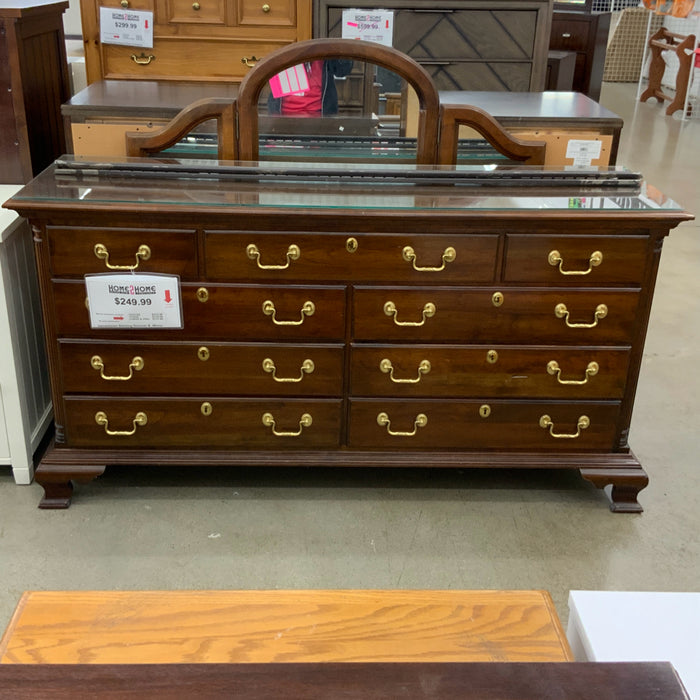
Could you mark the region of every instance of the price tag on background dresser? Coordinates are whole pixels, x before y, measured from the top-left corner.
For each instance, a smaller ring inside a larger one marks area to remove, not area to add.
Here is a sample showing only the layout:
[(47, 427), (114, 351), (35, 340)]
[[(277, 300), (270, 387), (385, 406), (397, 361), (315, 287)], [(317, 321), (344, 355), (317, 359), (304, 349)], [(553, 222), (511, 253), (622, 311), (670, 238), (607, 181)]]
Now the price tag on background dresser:
[(107, 274), (86, 275), (85, 280), (90, 317), (91, 328), (134, 329), (183, 328), (179, 276), (160, 274)]
[(100, 41), (104, 44), (113, 44), (149, 48), (153, 48), (153, 11), (137, 11), (129, 9), (100, 7)]

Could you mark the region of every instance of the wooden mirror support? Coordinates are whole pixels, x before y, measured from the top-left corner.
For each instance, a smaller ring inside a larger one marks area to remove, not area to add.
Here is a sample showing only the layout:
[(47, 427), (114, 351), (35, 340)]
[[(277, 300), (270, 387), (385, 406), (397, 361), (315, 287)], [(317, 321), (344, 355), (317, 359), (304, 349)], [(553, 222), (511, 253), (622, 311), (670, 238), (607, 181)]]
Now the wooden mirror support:
[(200, 124), (213, 119), (217, 121), (218, 148), (217, 155), (219, 160), (237, 160), (238, 149), (236, 135), (236, 100), (232, 98), (205, 98), (191, 104), (174, 117), (163, 129), (155, 133), (147, 133), (127, 132), (125, 136), (126, 140), (126, 156), (143, 157), (157, 153), (173, 146)]
[(480, 134), (499, 152), (510, 159), (523, 162), (531, 165), (543, 165), (545, 160), (546, 143), (539, 141), (525, 141), (512, 136), (489, 114), (478, 107), (465, 105), (441, 105), (440, 110), (440, 126), (438, 156), (438, 163), (443, 164), (455, 164), (456, 160), (460, 126), (467, 126), (472, 128)]

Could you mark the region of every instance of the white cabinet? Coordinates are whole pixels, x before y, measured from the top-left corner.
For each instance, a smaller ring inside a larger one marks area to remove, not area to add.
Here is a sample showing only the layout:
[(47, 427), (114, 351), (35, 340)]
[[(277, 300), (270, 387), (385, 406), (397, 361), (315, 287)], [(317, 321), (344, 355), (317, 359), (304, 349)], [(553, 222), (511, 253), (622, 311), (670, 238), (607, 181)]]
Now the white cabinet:
[[(11, 465), (16, 484), (29, 484), (33, 477), (33, 454), (43, 437), (52, 418), (52, 409), (43, 331), (41, 321), (41, 311), (31, 232), (27, 223), (12, 211), (0, 208), (0, 465)], [(0, 185), (0, 202), (4, 202), (19, 189), (20, 185)]]

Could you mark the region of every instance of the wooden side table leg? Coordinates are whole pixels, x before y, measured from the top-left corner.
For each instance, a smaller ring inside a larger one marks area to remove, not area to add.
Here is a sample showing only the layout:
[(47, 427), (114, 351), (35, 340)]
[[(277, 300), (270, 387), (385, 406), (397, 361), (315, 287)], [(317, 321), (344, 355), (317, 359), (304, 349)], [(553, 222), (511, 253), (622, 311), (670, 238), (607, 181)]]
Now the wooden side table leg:
[(641, 466), (637, 469), (622, 468), (598, 469), (581, 469), (580, 472), (582, 477), (601, 489), (612, 484), (610, 511), (618, 513), (640, 513), (644, 511), (637, 499), (638, 493), (648, 485), (648, 476)]
[(658, 42), (663, 41), (666, 37), (664, 29), (662, 28), (650, 38), (649, 43), (651, 50), (651, 58), (649, 68), (648, 88), (640, 95), (640, 101), (644, 102), (652, 97), (656, 98), (659, 102), (663, 102), (664, 98), (661, 88), (663, 76), (665, 71), (665, 63), (663, 59), (661, 46)]
[(675, 52), (679, 61), (679, 66), (676, 77), (675, 92), (675, 96), (666, 110), (666, 115), (671, 115), (676, 111), (680, 109), (684, 109), (690, 75), (694, 63), (695, 55), (694, 51), (696, 38), (695, 35), (688, 35), (682, 42), (677, 45)]

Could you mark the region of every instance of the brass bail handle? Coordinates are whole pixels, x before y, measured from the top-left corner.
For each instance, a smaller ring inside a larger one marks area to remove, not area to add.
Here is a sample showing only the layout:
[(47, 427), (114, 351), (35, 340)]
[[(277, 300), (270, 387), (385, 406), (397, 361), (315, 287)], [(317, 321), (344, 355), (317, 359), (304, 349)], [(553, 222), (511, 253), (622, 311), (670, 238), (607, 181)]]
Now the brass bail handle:
[(296, 383), (301, 382), (305, 374), (309, 374), (313, 373), (315, 366), (312, 360), (307, 358), (301, 364), (299, 377), (278, 377), (276, 374), (276, 367), (274, 361), (270, 358), (265, 358), (262, 363), (263, 370), (267, 373), (271, 373), (274, 380), (281, 383)]
[(304, 323), (305, 317), (313, 315), (315, 312), (315, 306), (312, 301), (306, 301), (303, 305), (300, 313), (301, 317), (299, 321), (281, 321), (276, 319), (276, 309), (273, 302), (270, 300), (265, 300), (262, 305), (262, 310), (265, 315), (271, 316), (274, 324), (282, 326), (298, 326)]
[(275, 420), (271, 413), (265, 412), (262, 417), (262, 422), (265, 427), (270, 427), (274, 435), (278, 437), (297, 437), (301, 435), (304, 428), (307, 428), (311, 426), (313, 421), (311, 415), (307, 413), (302, 414), (299, 423), (299, 431), (276, 431)]
[(260, 261), (261, 254), (259, 248), (254, 244), (249, 244), (246, 249), (246, 254), (248, 258), (256, 261), (258, 267), (263, 270), (284, 270), (289, 268), (292, 261), (298, 260), (301, 254), (299, 246), (295, 244), (289, 245), (286, 255), (287, 262), (284, 264), (262, 264)]
[(594, 314), (594, 320), (592, 323), (570, 322), (569, 318), (570, 314), (564, 302), (556, 305), (554, 312), (557, 318), (564, 318), (566, 325), (570, 328), (592, 328), (597, 326), (600, 319), (602, 319), (606, 317), (608, 313), (608, 307), (604, 304), (599, 304), (596, 308)]
[(380, 369), (384, 374), (388, 373), (392, 382), (402, 384), (415, 384), (421, 381), (422, 376), (430, 372), (431, 368), (431, 364), (426, 358), (419, 363), (417, 370), (418, 375), (417, 378), (398, 378), (394, 377), (394, 368), (391, 362), (388, 358), (385, 358), (380, 361)]
[(99, 259), (104, 261), (106, 267), (111, 270), (117, 270), (132, 271), (137, 269), (142, 261), (150, 260), (151, 254), (150, 246), (143, 244), (139, 246), (135, 254), (136, 263), (132, 265), (112, 265), (109, 260), (110, 254), (106, 246), (100, 242), (94, 245), (94, 255)]
[(589, 265), (587, 269), (583, 270), (563, 270), (563, 258), (558, 250), (551, 250), (548, 255), (548, 260), (549, 264), (558, 268), (559, 272), (563, 275), (571, 276), (580, 275), (586, 275), (590, 274), (593, 268), (599, 266), (603, 260), (603, 254), (599, 251), (594, 251), (589, 258)]
[(103, 426), (106, 434), (112, 436), (130, 436), (135, 434), (138, 426), (145, 426), (147, 423), (147, 413), (140, 411), (134, 416), (132, 423), (133, 427), (131, 430), (109, 430), (109, 421), (105, 412), (100, 411), (95, 414), (95, 421), (98, 425)]
[(90, 362), (93, 369), (100, 372), (100, 375), (103, 380), (112, 381), (129, 381), (133, 376), (134, 371), (141, 371), (144, 367), (145, 364), (143, 358), (139, 356), (134, 356), (128, 366), (129, 374), (125, 376), (106, 375), (104, 372), (105, 366), (102, 358), (98, 355), (93, 355)]
[(419, 428), (424, 428), (427, 424), (428, 420), (426, 415), (421, 413), (417, 415), (414, 421), (414, 427), (412, 431), (391, 431), (391, 423), (388, 414), (384, 412), (380, 412), (377, 416), (377, 422), (379, 426), (386, 427), (387, 433), (392, 436), (405, 437), (410, 437), (415, 436)]
[(250, 57), (251, 58), (245, 57), (241, 58), (241, 63), (242, 63), (248, 67), (254, 67), (259, 60), (262, 60), (259, 58), (254, 56), (254, 55)]
[(427, 318), (430, 318), (434, 316), (436, 312), (436, 305), (431, 302), (427, 302), (424, 306), (422, 312), (422, 321), (399, 321), (397, 317), (398, 315), (398, 311), (396, 306), (393, 301), (387, 301), (383, 308), (385, 315), (392, 317), (394, 322), (397, 326), (416, 327), (424, 326)]
[(582, 430), (587, 429), (590, 425), (590, 420), (588, 416), (584, 415), (580, 416), (577, 422), (577, 432), (572, 434), (564, 433), (554, 433), (554, 424), (549, 415), (545, 414), (540, 417), (539, 424), (543, 429), (548, 429), (551, 436), (558, 439), (574, 439), (579, 437)]
[(588, 382), (589, 378), (596, 375), (599, 370), (599, 365), (594, 361), (589, 362), (585, 371), (584, 379), (580, 380), (565, 380), (561, 378), (561, 369), (556, 360), (552, 360), (547, 365), (547, 373), (556, 377), (557, 382), (563, 385), (584, 385)]
[(139, 65), (148, 65), (156, 58), (152, 53), (147, 56), (143, 52), (138, 56), (131, 54), (130, 59)]
[(422, 266), (415, 265), (417, 257), (414, 249), (410, 246), (405, 246), (402, 251), (402, 256), (405, 261), (412, 263), (413, 269), (420, 272), (439, 272), (444, 270), (447, 263), (453, 262), (456, 258), (456, 250), (452, 247), (447, 247), (444, 251), (441, 257), (442, 264), (438, 267)]

